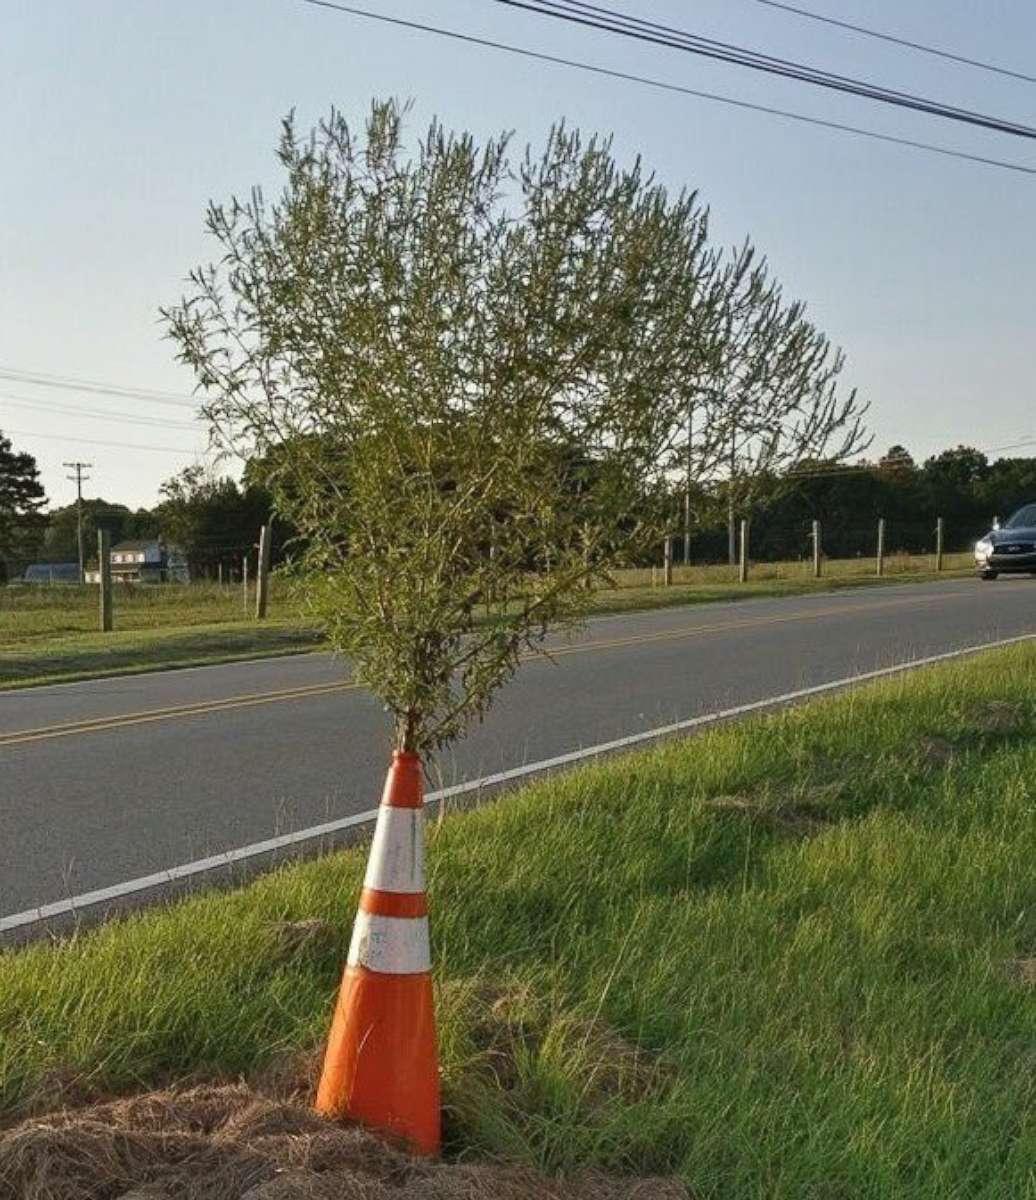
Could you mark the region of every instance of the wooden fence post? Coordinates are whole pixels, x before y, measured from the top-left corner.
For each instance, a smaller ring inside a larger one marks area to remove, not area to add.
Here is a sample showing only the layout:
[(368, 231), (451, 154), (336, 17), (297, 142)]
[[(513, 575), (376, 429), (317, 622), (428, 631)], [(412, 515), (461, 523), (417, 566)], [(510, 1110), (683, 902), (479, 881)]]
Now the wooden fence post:
[(256, 619), (262, 620), (267, 616), (269, 579), (271, 555), (271, 526), (269, 522), (262, 526), (260, 533), (258, 564), (258, 573), (256, 591)]
[(744, 583), (748, 581), (749, 567), (749, 522), (746, 518), (740, 521), (740, 546), (739, 569), (739, 582)]
[(944, 528), (944, 521), (942, 517), (937, 518), (936, 535), (936, 555), (935, 568), (936, 572), (941, 572), (943, 568)]
[(878, 523), (876, 566), (876, 573), (879, 577), (884, 575), (885, 536), (885, 518), (879, 518)]
[(667, 587), (671, 586), (673, 582), (673, 556), (672, 552), (673, 546), (673, 540), (671, 536), (667, 535), (664, 542), (663, 565), (663, 584)]
[(822, 571), (821, 530), (821, 524), (819, 520), (813, 520), (812, 525), (813, 557), (813, 574), (814, 578), (820, 578)]
[(100, 627), (102, 632), (111, 632), (113, 627), (110, 534), (107, 530), (98, 530), (98, 545), (100, 584)]

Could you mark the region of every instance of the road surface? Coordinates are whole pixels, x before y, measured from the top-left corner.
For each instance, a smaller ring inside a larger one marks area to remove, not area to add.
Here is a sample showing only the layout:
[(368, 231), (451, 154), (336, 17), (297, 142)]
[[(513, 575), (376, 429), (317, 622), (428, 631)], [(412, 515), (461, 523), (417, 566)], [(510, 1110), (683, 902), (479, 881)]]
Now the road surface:
[[(374, 699), (349, 681), (347, 669), (324, 653), (0, 693), (0, 918), (372, 808), (377, 800), (388, 752), (388, 722)], [(1036, 582), (1024, 579), (984, 583), (972, 579), (645, 612), (595, 619), (574, 640), (555, 639), (555, 661), (528, 660), (488, 716), (437, 768), (444, 784), (469, 780), (678, 721), (918, 658), (1036, 631)]]

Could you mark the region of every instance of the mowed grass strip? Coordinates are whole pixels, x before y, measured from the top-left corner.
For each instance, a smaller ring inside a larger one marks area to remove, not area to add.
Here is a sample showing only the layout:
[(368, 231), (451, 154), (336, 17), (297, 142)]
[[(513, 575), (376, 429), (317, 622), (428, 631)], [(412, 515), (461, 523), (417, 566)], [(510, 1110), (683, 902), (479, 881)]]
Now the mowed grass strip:
[(286, 621), (270, 621), (265, 623), (200, 625), (183, 628), (119, 631), (52, 639), (31, 650), (0, 651), (0, 690), (163, 670), (320, 650), (324, 642), (317, 629)]
[(107, 634), (99, 633), (99, 600), (96, 586), (0, 587), (0, 689), (22, 687), (310, 651), (324, 644), (316, 624), (303, 618), (279, 580), (272, 589), (271, 616), (261, 623), (254, 620), (254, 594), (246, 615), (240, 586), (205, 584), (149, 586), (119, 585), (114, 590), (115, 630)]
[[(98, 593), (95, 586), (0, 586), (0, 689), (22, 687), (308, 651), (319, 647), (324, 639), (315, 622), (307, 620), (285, 581), (273, 575), (269, 619), (258, 623), (254, 618), (254, 595), (245, 608), (240, 585), (195, 584), (115, 587), (115, 631), (109, 634), (99, 633)], [(874, 560), (855, 559), (826, 562), (822, 579), (813, 579), (807, 563), (754, 564), (750, 580), (738, 584), (736, 570), (726, 566), (675, 567), (673, 586), (661, 587), (661, 572), (649, 568), (615, 572), (614, 586), (596, 591), (590, 611), (605, 614), (756, 598), (787, 597), (859, 586), (928, 581), (960, 575), (970, 562), (970, 555), (947, 556), (944, 575), (934, 573), (930, 556), (889, 556), (884, 577), (874, 576)]]
[[(429, 823), (431, 890), (450, 1153), (513, 1158), (552, 1171), (588, 1166), (643, 1173), (676, 1171), (699, 1198), (1010, 1198), (1036, 1195), (1036, 803), (1036, 648), (1025, 646), (934, 669), (545, 780), (480, 810)], [(11, 1117), (74, 1090), (126, 1091), (177, 1077), (249, 1074), (294, 1051), (312, 1052), (325, 1034), (362, 875), (362, 850), (281, 868), (238, 891), (212, 892), (57, 943), (6, 951), (0, 959), (0, 1106)], [(287, 949), (278, 923), (316, 920), (328, 934)]]

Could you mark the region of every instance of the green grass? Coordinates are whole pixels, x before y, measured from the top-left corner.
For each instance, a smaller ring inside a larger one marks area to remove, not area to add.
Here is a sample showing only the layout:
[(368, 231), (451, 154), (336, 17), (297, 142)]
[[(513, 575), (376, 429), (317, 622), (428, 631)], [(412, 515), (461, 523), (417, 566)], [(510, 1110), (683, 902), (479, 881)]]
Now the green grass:
[[(198, 583), (187, 585), (114, 585), (115, 629), (139, 632), (219, 624), (249, 625), (254, 607), (254, 590), (250, 593), (248, 613), (244, 609), (240, 584), (221, 588), (216, 584)], [(0, 589), (0, 650), (26, 649), (42, 641), (96, 633), (99, 623), (99, 593), (95, 585), (24, 586), (10, 585)], [(271, 591), (271, 614), (285, 620), (300, 619), (276, 576)]]
[[(243, 611), (240, 585), (223, 588), (210, 584), (116, 587), (114, 634), (98, 633), (98, 597), (96, 587), (0, 587), (0, 689), (228, 661), (236, 659), (310, 651), (320, 645), (320, 632), (294, 605), (285, 586), (274, 575), (269, 620), (259, 623)], [(889, 556), (884, 577), (876, 578), (871, 559), (827, 562), (823, 579), (813, 579), (805, 563), (754, 564), (749, 582), (741, 585), (729, 566), (676, 567), (672, 587), (660, 587), (661, 572), (641, 569), (616, 572), (615, 587), (596, 592), (591, 611), (602, 614), (755, 598), (790, 596), (863, 585), (929, 581), (965, 570), (968, 555), (947, 556), (944, 575), (934, 573), (930, 556)]]
[(593, 613), (602, 614), (757, 598), (777, 598), (834, 591), (846, 588), (929, 582), (971, 574), (970, 555), (946, 556), (943, 572), (935, 572), (930, 557), (902, 555), (887, 560), (885, 573), (881, 577), (875, 576), (873, 560), (840, 560), (826, 564), (821, 579), (815, 579), (805, 565), (798, 563), (753, 564), (746, 584), (739, 583), (736, 570), (728, 566), (674, 567), (672, 586), (662, 586), (662, 570), (638, 569), (615, 573), (616, 588), (598, 591), (594, 598)]
[(271, 618), (261, 623), (244, 614), (240, 586), (223, 588), (208, 584), (157, 587), (121, 586), (115, 590), (115, 631), (108, 635), (98, 632), (98, 595), (96, 587), (0, 587), (0, 688), (19, 687), (308, 651), (320, 646), (320, 632), (293, 609), (285, 590), (274, 583), (271, 598)]
[[(582, 1166), (680, 1173), (696, 1198), (714, 1200), (976, 1200), (1036, 1197), (1036, 993), (1018, 963), (1036, 955), (1036, 803), (1036, 647), (1024, 646), (916, 674), (540, 782), (477, 812), (452, 815), (430, 829), (431, 892), (450, 1151), (517, 1158), (551, 1170)], [(324, 1033), (361, 878), (362, 852), (279, 869), (240, 891), (207, 894), (82, 935), (68, 944), (39, 945), (0, 956), (0, 1103), (9, 1114), (26, 1104), (46, 1076), (81, 1075), (102, 1088), (127, 1089), (184, 1073), (244, 1073), (293, 1048), (314, 1047)], [(287, 957), (270, 931), (274, 921), (323, 918), (340, 931), (339, 943)]]
[(0, 690), (155, 671), (319, 650), (322, 640), (317, 630), (285, 621), (271, 621), (261, 624), (235, 626), (226, 624), (122, 632), (83, 634), (48, 640), (33, 650), (0, 651)]

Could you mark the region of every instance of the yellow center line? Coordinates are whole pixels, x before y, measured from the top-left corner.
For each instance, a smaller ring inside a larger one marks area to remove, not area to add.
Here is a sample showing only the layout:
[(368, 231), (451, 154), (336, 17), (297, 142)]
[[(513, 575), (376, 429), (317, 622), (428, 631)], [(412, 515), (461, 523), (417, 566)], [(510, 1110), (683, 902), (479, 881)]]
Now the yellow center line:
[[(835, 606), (798, 613), (684, 628), (679, 630), (669, 630), (617, 639), (596, 641), (549, 650), (547, 655), (554, 657), (594, 650), (617, 648), (638, 644), (676, 640), (711, 633), (718, 633), (812, 620), (818, 617), (835, 616), (908, 605), (912, 606), (953, 598), (948, 594), (944, 595), (906, 598), (867, 605)], [(528, 655), (531, 660), (542, 655)]]
[(0, 736), (0, 747), (32, 741), (81, 733), (98, 732), (129, 725), (207, 714), (224, 710), (305, 698), (341, 691), (357, 689), (360, 685), (347, 682), (336, 682), (324, 684), (308, 685), (262, 693), (241, 695), (184, 705), (93, 719), (13, 732)]
[[(0, 748), (54, 738), (106, 731), (134, 725), (210, 714), (239, 708), (311, 698), (317, 696), (360, 689), (360, 684), (345, 681), (300, 686), (261, 693), (239, 695), (213, 700), (16, 731), (0, 735)], [(904, 598), (868, 604), (834, 606), (797, 613), (695, 626), (552, 648), (544, 652), (548, 659), (580, 653), (692, 638), (699, 636), (750, 629), (904, 606), (917, 606), (971, 593), (948, 593), (942, 595)], [(543, 654), (522, 655), (522, 662), (543, 660)]]

